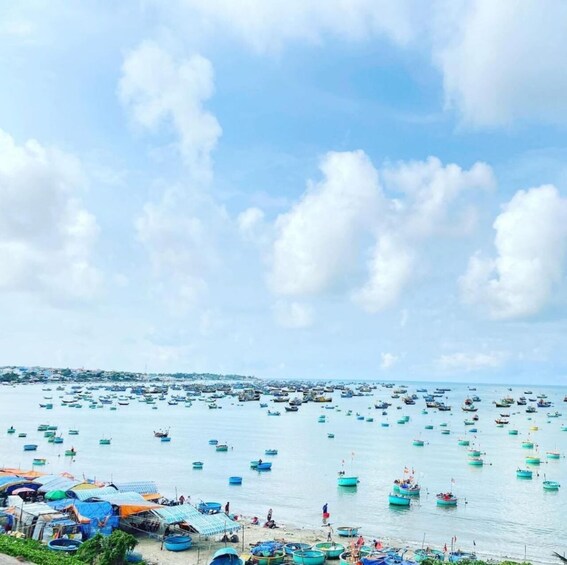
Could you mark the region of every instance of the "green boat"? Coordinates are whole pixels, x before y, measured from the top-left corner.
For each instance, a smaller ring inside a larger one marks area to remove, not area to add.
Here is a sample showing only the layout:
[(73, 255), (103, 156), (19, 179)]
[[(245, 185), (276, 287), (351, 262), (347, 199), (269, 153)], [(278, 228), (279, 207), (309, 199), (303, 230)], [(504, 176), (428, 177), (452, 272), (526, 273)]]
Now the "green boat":
[(69, 457), (73, 457), (75, 456), (77, 452), (73, 449), (70, 449), (65, 451), (65, 456)]
[(337, 480), (338, 484), (338, 486), (345, 487), (356, 487), (359, 481), (359, 480), (357, 476), (339, 476)]
[(71, 429), (73, 430), (69, 430), (69, 435), (79, 435), (79, 430)]
[(344, 552), (346, 548), (343, 544), (332, 542), (322, 542), (314, 545), (313, 547), (325, 553), (327, 559), (338, 559), (343, 551)]
[(478, 457), (474, 457), (469, 459), (468, 464), (472, 466), (483, 466), (484, 464), (483, 459), (482, 459)]
[(104, 438), (99, 440), (99, 445), (110, 445), (111, 443), (111, 439), (106, 439)]
[(544, 490), (551, 491), (558, 491), (560, 487), (559, 483), (555, 481), (545, 481), (544, 480), (543, 485)]
[(527, 456), (525, 460), (527, 464), (534, 465), (540, 465), (541, 461), (539, 457), (537, 456)]
[(314, 549), (310, 549), (308, 550), (299, 550), (293, 552), (292, 557), (293, 562), (297, 565), (323, 565), (326, 558), (326, 554), (322, 551)]
[(434, 428), (434, 426), (432, 425), (426, 425), (425, 428), (427, 430), (433, 430)]
[(445, 435), (449, 435), (450, 434), (450, 430), (448, 429), (443, 429), (442, 431), (441, 429), (441, 434)]
[(470, 449), (468, 452), (468, 456), (473, 458), (480, 457), (481, 455), (481, 451), (476, 449)]
[(468, 446), (470, 445), (470, 441), (465, 439), (462, 439), (458, 440), (458, 445), (461, 446)]
[(414, 440), (413, 441), (413, 446), (416, 446), (423, 447), (425, 444), (424, 440), (416, 439)]
[(509, 429), (508, 432), (509, 435), (518, 435), (518, 433), (519, 433), (517, 429)]
[(27, 433), (19, 433), (18, 436), (20, 438), (25, 438), (27, 437)]
[(530, 441), (526, 441), (522, 442), (522, 448), (529, 449), (533, 449), (534, 445), (534, 442)]
[(48, 427), (50, 427), (46, 424), (40, 424), (36, 430), (42, 432), (48, 430)]
[(53, 438), (53, 443), (57, 444), (61, 444), (65, 441), (64, 440), (61, 436), (58, 436)]
[(517, 478), (526, 479), (532, 479), (533, 473), (531, 470), (525, 469), (517, 469), (516, 474)]
[(42, 458), (34, 458), (32, 464), (32, 465), (37, 466), (44, 466), (46, 463), (46, 459)]
[(15, 429), (12, 425), (9, 429), (8, 427), (7, 433), (10, 434), (14, 434), (16, 430)]
[(560, 459), (560, 452), (556, 451), (551, 451), (546, 453), (546, 457), (549, 459), (555, 459), (553, 460)]
[(265, 556), (260, 554), (254, 554), (254, 561), (255, 565), (280, 565), (284, 561), (286, 553), (285, 555), (285, 549), (275, 550), (274, 555), (269, 556)]

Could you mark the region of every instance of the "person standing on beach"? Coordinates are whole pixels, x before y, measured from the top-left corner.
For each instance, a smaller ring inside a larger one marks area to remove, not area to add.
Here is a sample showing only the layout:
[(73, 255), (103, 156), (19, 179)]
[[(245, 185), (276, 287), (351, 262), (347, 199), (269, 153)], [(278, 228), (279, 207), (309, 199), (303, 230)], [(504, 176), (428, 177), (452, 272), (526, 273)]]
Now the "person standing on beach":
[(224, 509), (225, 513), (228, 517), (229, 514), (229, 510), (230, 504), (227, 500), (227, 502)]
[(326, 503), (323, 505), (322, 512), (322, 519), (323, 525), (326, 525), (327, 523), (328, 517), (329, 519), (330, 515), (328, 512), (328, 503)]
[(267, 522), (270, 522), (272, 518), (272, 509), (270, 508), (267, 515)]

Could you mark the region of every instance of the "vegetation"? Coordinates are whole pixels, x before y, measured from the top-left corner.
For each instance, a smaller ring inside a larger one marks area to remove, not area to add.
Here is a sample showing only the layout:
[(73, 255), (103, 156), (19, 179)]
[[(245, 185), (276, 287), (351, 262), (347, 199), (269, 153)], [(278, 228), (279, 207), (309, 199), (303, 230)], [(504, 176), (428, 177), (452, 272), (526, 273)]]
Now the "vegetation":
[(0, 553), (15, 557), (19, 557), (23, 558), (27, 561), (40, 565), (85, 565), (85, 562), (73, 556), (62, 554), (49, 550), (46, 546), (35, 540), (29, 539), (18, 538), (6, 535), (0, 535)]
[(126, 561), (126, 554), (134, 548), (138, 541), (133, 536), (120, 530), (116, 530), (109, 536), (103, 536), (99, 534), (82, 544), (76, 556), (83, 562), (94, 565), (123, 565)]

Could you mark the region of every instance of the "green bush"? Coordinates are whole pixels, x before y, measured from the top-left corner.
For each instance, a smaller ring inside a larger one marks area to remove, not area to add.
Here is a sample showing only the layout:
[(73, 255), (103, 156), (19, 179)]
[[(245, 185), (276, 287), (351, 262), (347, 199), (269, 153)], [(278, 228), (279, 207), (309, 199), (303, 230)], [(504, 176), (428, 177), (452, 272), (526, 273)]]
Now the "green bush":
[(49, 549), (44, 545), (37, 541), (29, 539), (18, 538), (6, 535), (0, 535), (0, 553), (16, 557), (21, 557), (30, 562), (40, 565), (85, 565), (85, 562), (73, 556), (57, 553)]
[(126, 561), (126, 554), (134, 548), (138, 541), (131, 535), (119, 530), (115, 530), (111, 535), (106, 537), (98, 534), (86, 542), (82, 544), (76, 556), (86, 563), (94, 565), (123, 565)]

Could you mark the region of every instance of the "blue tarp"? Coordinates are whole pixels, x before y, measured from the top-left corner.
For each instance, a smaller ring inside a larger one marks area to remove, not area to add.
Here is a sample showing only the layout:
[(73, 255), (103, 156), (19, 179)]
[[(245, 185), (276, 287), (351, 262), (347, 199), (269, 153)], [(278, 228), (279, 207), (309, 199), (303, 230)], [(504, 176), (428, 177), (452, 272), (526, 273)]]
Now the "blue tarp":
[(105, 535), (110, 535), (114, 529), (118, 527), (119, 521), (118, 516), (113, 515), (112, 505), (108, 502), (75, 502), (75, 507), (77, 514), (84, 518), (88, 518), (91, 522), (87, 524), (82, 524), (83, 531), (89, 539), (98, 533)]

